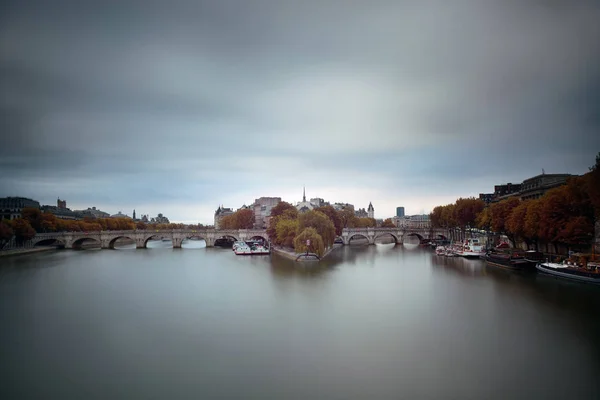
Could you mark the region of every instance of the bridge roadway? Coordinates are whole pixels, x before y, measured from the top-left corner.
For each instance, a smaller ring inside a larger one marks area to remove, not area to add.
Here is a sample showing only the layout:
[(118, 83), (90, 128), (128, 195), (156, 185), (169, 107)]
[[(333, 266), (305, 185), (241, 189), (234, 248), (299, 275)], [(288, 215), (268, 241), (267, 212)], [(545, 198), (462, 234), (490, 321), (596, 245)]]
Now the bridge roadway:
[[(124, 238), (132, 240), (136, 243), (136, 248), (146, 248), (148, 241), (154, 239), (171, 239), (174, 248), (180, 248), (184, 239), (202, 239), (206, 241), (207, 247), (213, 247), (217, 239), (230, 237), (236, 240), (249, 240), (253, 238), (261, 238), (268, 240), (266, 230), (222, 230), (206, 229), (204, 230), (142, 230), (120, 231), (70, 232), (39, 233), (31, 241), (31, 245), (44, 245), (59, 244), (69, 249), (80, 248), (84, 241), (93, 240), (100, 243), (103, 249), (112, 249), (118, 239)], [(353, 238), (366, 238), (369, 244), (374, 244), (376, 239), (383, 237), (392, 237), (396, 243), (400, 244), (404, 242), (405, 237), (413, 236), (422, 241), (438, 238), (447, 238), (448, 232), (444, 229), (432, 229), (425, 227), (401, 227), (399, 228), (344, 228), (340, 238), (344, 245), (348, 245)]]

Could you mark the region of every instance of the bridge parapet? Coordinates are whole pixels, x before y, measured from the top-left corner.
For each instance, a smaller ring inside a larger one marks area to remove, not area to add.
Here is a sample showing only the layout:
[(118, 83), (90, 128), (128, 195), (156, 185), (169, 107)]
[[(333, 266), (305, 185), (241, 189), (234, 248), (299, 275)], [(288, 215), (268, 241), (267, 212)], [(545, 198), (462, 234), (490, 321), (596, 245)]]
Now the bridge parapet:
[(158, 230), (148, 229), (144, 230), (97, 231), (83, 232), (51, 232), (39, 233), (30, 241), (33, 245), (45, 240), (53, 239), (58, 240), (64, 244), (66, 248), (73, 248), (73, 245), (79, 243), (83, 240), (88, 239), (98, 240), (103, 248), (112, 248), (117, 239), (124, 237), (134, 240), (137, 248), (146, 247), (147, 241), (154, 237), (159, 236), (166, 239), (171, 239), (175, 248), (181, 247), (182, 241), (191, 237), (199, 237), (205, 240), (208, 247), (212, 247), (217, 239), (225, 236), (229, 236), (239, 240), (247, 240), (253, 237), (258, 236), (268, 240), (266, 230), (226, 230), (204, 229), (194, 229)]

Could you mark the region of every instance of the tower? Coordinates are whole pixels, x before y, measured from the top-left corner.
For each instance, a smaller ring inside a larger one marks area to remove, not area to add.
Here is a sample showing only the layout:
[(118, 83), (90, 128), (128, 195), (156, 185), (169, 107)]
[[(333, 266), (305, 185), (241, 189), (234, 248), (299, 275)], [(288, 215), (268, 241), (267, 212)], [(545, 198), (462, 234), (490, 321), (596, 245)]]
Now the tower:
[(368, 208), (368, 217), (370, 218), (374, 218), (374, 208), (371, 202), (370, 201)]
[(306, 201), (305, 190), (305, 186), (303, 186), (303, 200), (302, 200), (304, 204)]
[(137, 219), (136, 218), (136, 212), (134, 208), (133, 213), (133, 220)]

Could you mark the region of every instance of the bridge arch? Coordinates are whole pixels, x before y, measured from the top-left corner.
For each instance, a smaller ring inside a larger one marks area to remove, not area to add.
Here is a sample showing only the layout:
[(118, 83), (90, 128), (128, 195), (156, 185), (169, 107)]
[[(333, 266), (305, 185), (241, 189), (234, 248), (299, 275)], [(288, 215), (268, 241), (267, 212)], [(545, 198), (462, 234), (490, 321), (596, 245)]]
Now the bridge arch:
[(401, 243), (399, 237), (393, 233), (389, 232), (381, 232), (374, 237), (374, 242), (379, 238), (383, 237), (390, 236), (394, 239), (395, 244)]
[(135, 240), (128, 236), (120, 235), (122, 236), (117, 236), (110, 240), (109, 243), (108, 247), (111, 249), (115, 249), (115, 245), (118, 239), (127, 239), (132, 240), (135, 244)]
[(96, 243), (101, 247), (102, 247), (102, 243), (99, 239), (92, 237), (86, 236), (74, 240), (71, 245), (71, 248), (74, 249), (79, 250), (83, 249), (83, 245), (86, 241), (89, 243), (91, 242)]
[(365, 234), (359, 233), (353, 233), (348, 236), (348, 240), (347, 243), (350, 244), (351, 244), (352, 239), (355, 238), (360, 237), (366, 239), (369, 244), (369, 238)]
[(148, 242), (152, 240), (160, 240), (165, 239), (165, 237), (159, 233), (155, 233), (148, 236), (145, 236), (143, 239), (143, 247), (146, 248), (147, 248)]
[(411, 232), (404, 235), (407, 237), (417, 237), (420, 243), (421, 242), (424, 240), (424, 237), (418, 233), (414, 232)]
[(218, 236), (220, 237), (215, 238), (215, 240), (224, 239), (232, 239), (234, 241), (239, 241), (238, 237), (235, 236), (231, 234), (222, 234)]
[(257, 234), (255, 234), (248, 240), (252, 240), (261, 239), (266, 242), (269, 242), (267, 235)]
[(35, 242), (34, 242), (33, 246), (35, 247), (48, 246), (52, 246), (65, 247), (66, 243), (62, 240), (58, 238), (49, 238), (45, 239), (42, 239)]

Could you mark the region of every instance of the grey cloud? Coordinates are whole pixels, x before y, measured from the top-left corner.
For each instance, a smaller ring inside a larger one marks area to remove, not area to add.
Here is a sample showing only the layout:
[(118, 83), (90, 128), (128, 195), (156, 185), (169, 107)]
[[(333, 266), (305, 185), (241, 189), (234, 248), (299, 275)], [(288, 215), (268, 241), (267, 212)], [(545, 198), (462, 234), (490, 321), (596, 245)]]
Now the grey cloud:
[(390, 189), (386, 203), (394, 201), (423, 205), (422, 197), (455, 191), (458, 185), (467, 193), (489, 191), (497, 182), (516, 181), (538, 173), (542, 167), (555, 172), (584, 173), (600, 149), (599, 124), (600, 46), (600, 5), (593, 1), (563, 2), (541, 1), (374, 2), (322, 1), (198, 1), (164, 2), (127, 0), (111, 6), (103, 2), (4, 2), (0, 11), (0, 126), (2, 130), (0, 195), (23, 193), (39, 199), (68, 195), (73, 202), (93, 204), (95, 198), (116, 208), (148, 199), (176, 219), (190, 219), (177, 213), (177, 202), (228, 203), (227, 198), (258, 197), (262, 192), (274, 194), (308, 182), (314, 187), (356, 187), (358, 192)]

